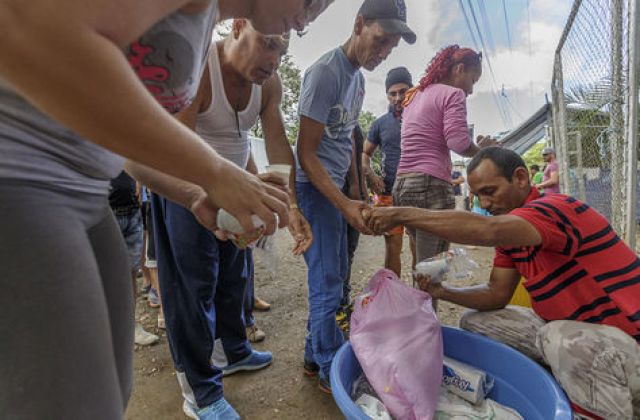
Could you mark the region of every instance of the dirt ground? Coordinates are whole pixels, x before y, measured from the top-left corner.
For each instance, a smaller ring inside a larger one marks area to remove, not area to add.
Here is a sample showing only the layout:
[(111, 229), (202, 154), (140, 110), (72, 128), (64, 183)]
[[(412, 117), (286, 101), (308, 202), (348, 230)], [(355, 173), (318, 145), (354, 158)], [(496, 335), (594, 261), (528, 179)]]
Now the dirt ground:
[[(272, 304), (271, 312), (255, 313), (257, 324), (268, 334), (265, 342), (254, 345), (256, 349), (273, 351), (275, 361), (269, 368), (253, 373), (239, 373), (224, 379), (225, 398), (231, 403), (244, 419), (337, 419), (342, 418), (341, 414), (330, 395), (326, 395), (318, 390), (316, 381), (303, 376), (301, 369), (307, 309), (306, 267), (302, 258), (290, 256), (291, 241), (286, 233), (280, 232), (277, 252), (279, 260), (276, 279), (271, 279), (262, 263), (258, 261), (256, 267), (256, 294)], [(161, 335), (160, 344), (145, 348), (135, 348), (135, 383), (126, 418), (130, 420), (154, 419), (158, 420), (185, 419), (181, 409), (182, 400), (168, 348), (166, 334), (156, 326), (157, 310), (148, 308), (145, 301), (140, 300), (138, 306), (138, 315), (147, 330)], [(375, 271), (383, 265), (384, 251), (384, 239), (379, 237), (362, 237), (355, 258), (352, 275), (353, 293), (359, 293)], [(480, 266), (472, 280), (465, 280), (460, 283), (473, 284), (486, 280), (491, 267), (493, 251), (486, 248), (466, 249)], [(460, 307), (442, 301), (439, 308), (439, 316), (443, 324), (456, 325), (462, 311)], [(405, 240), (405, 249), (403, 255), (403, 281), (411, 282), (408, 246)]]

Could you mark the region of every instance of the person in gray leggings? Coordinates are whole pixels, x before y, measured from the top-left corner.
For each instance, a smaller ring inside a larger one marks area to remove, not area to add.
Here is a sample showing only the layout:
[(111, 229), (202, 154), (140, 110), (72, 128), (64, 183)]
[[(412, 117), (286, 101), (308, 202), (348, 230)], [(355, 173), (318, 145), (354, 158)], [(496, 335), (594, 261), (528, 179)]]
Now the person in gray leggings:
[(0, 419), (65, 418), (88, 418), (117, 419), (121, 417), (132, 388), (133, 300), (124, 241), (105, 196), (69, 192), (43, 184), (1, 180), (0, 185), (0, 309)]
[(225, 1), (209, 0), (172, 0), (158, 1), (93, 0), (88, 8), (76, 0), (59, 0), (54, 4), (47, 0), (4, 0), (0, 2), (0, 30), (3, 39), (0, 76), (0, 419), (122, 419), (131, 391), (133, 336), (133, 304), (124, 243), (107, 202), (108, 181), (122, 170), (125, 157), (160, 172), (174, 189), (164, 194), (211, 221), (219, 207), (228, 209), (246, 227), (252, 227), (251, 215), (261, 216), (268, 234), (276, 231), (278, 214), (281, 228), (288, 224), (288, 195), (277, 187), (267, 185), (216, 155), (200, 138), (169, 116), (193, 101), (211, 40), (215, 18), (247, 17), (261, 33), (278, 34), (289, 28), (300, 30), (329, 4), (331, 0)]

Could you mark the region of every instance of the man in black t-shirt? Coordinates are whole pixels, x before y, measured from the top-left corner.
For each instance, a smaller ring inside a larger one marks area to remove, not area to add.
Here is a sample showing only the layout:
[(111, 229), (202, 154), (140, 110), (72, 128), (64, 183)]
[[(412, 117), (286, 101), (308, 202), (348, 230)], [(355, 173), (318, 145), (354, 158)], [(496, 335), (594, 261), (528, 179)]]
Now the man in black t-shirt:
[[(349, 330), (349, 325), (352, 308), (350, 295), (351, 289), (351, 284), (350, 280), (351, 274), (351, 269), (355, 252), (359, 242), (360, 232), (348, 224), (347, 231), (348, 267), (346, 276), (343, 280), (343, 295), (341, 300), (339, 309), (336, 315), (336, 319), (340, 328), (347, 334)], [(351, 182), (352, 171), (348, 171), (343, 189), (343, 193), (355, 200), (363, 201), (367, 199), (367, 191), (364, 182), (362, 170), (362, 157), (364, 141), (364, 135), (359, 125), (356, 125), (353, 132), (353, 144), (355, 149), (356, 163), (355, 172), (358, 178), (356, 182)]]
[[(136, 182), (123, 170), (117, 177), (111, 180), (109, 196), (109, 202), (125, 241), (128, 252), (134, 295), (136, 295), (136, 276), (137, 272), (140, 268), (141, 256), (143, 241), (143, 228), (142, 217), (138, 195)], [(144, 330), (140, 323), (136, 323), (135, 334), (135, 343), (139, 345), (149, 345), (159, 342), (159, 337)]]

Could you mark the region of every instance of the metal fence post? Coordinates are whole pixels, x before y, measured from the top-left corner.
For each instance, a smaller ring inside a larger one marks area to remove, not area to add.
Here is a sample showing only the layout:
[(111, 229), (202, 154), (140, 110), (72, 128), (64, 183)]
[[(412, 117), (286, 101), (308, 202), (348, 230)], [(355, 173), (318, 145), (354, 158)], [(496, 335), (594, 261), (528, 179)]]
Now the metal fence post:
[(640, 0), (629, 0), (629, 55), (628, 76), (627, 80), (628, 84), (628, 91), (627, 136), (628, 158), (628, 172), (626, 221), (627, 229), (626, 241), (632, 249), (636, 250), (637, 218), (637, 209), (638, 197), (637, 193), (638, 177), (638, 112), (639, 90), (638, 81), (640, 61), (640, 42), (638, 28), (640, 21)]
[(583, 162), (582, 134), (579, 130), (573, 134), (575, 135), (576, 147), (576, 161), (577, 159), (576, 169), (577, 185), (578, 197), (581, 201), (586, 202), (586, 191), (584, 175)]
[(561, 187), (561, 191), (570, 195), (569, 166), (569, 159), (567, 143), (567, 123), (566, 106), (564, 94), (564, 78), (563, 73), (562, 58), (560, 53), (556, 53), (556, 89), (557, 95), (556, 99), (558, 104), (558, 124), (557, 138), (558, 142), (556, 151), (560, 157)]
[(625, 192), (623, 187), (625, 174), (624, 165), (624, 144), (625, 138), (624, 134), (623, 89), (623, 0), (612, 0), (611, 53), (611, 106), (610, 117), (611, 139), (610, 143), (611, 153), (611, 221), (614, 228), (620, 236), (625, 237), (625, 227), (623, 217), (625, 209), (623, 196)]

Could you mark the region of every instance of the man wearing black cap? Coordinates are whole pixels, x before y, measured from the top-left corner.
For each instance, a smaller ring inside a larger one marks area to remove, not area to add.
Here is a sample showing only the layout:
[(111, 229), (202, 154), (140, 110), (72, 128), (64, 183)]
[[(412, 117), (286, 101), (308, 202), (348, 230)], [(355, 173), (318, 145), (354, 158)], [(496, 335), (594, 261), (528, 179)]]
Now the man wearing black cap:
[[(305, 370), (308, 375), (319, 374), (321, 390), (330, 392), (329, 371), (334, 355), (344, 340), (335, 318), (343, 292), (342, 287), (348, 266), (347, 239), (347, 223), (363, 233), (370, 233), (363, 219), (362, 212), (368, 206), (359, 198), (349, 198), (341, 192), (347, 172), (351, 170), (355, 174), (356, 165), (352, 145), (352, 132), (357, 123), (364, 97), (364, 78), (359, 68), (372, 71), (385, 59), (402, 38), (409, 43), (414, 43), (417, 37), (406, 25), (406, 7), (403, 0), (365, 0), (355, 20), (352, 34), (345, 44), (326, 53), (305, 72), (299, 101), (300, 127), (297, 149), (297, 176), (296, 191), (300, 209), (312, 227), (314, 242), (304, 256), (308, 267), (309, 309), (308, 331), (304, 353)], [(357, 175), (350, 179), (357, 181)], [(355, 186), (351, 191), (359, 190)]]
[[(401, 119), (402, 105), (406, 91), (412, 87), (412, 76), (404, 66), (390, 70), (387, 76), (385, 86), (388, 100), (390, 105), (387, 113), (376, 120), (370, 128), (364, 148), (363, 159), (363, 165), (371, 191), (374, 193), (374, 203), (376, 207), (388, 207), (393, 205), (392, 189), (395, 182), (396, 174), (401, 152)], [(402, 226), (398, 226), (385, 233), (385, 267), (393, 271), (400, 277), (401, 271), (401, 262), (402, 242), (404, 230)], [(376, 175), (370, 165), (370, 160), (378, 146), (382, 149), (382, 177)]]

